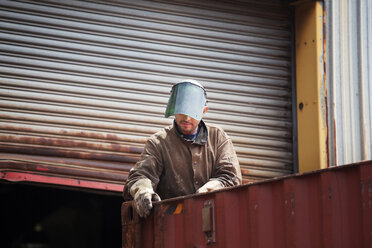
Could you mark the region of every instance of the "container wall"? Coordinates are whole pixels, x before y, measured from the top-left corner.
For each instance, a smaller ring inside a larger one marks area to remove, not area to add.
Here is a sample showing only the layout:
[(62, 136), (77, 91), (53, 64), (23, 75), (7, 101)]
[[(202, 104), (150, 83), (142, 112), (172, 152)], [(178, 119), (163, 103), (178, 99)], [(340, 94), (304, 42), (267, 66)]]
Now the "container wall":
[(372, 193), (372, 160), (362, 163), (337, 167), (295, 176), (290, 176), (258, 183), (254, 183), (216, 192), (177, 198), (155, 203), (152, 213), (147, 219), (139, 218), (131, 206), (132, 202), (122, 203), (123, 247), (277, 247), (320, 247), (335, 248), (362, 247), (369, 248), (372, 244)]
[(343, 0), (337, 1), (325, 0), (326, 24), (326, 76), (328, 91), (328, 110), (329, 116), (328, 120), (329, 132), (329, 154), (330, 166), (339, 165), (372, 159), (372, 97), (372, 53), (372, 2), (368, 0), (353, 1)]

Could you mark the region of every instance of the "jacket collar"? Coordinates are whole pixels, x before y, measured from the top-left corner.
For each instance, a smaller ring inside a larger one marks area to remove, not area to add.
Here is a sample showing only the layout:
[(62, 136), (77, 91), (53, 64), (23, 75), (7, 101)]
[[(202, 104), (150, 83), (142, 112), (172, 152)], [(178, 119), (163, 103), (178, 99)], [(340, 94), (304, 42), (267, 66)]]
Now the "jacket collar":
[[(191, 141), (194, 144), (203, 145), (207, 142), (208, 138), (208, 130), (206, 125), (202, 119), (199, 124), (199, 133), (195, 140)], [(189, 141), (190, 143), (190, 140), (185, 139), (184, 135), (179, 131), (177, 125), (175, 121), (173, 123), (173, 128), (179, 137), (186, 141)]]

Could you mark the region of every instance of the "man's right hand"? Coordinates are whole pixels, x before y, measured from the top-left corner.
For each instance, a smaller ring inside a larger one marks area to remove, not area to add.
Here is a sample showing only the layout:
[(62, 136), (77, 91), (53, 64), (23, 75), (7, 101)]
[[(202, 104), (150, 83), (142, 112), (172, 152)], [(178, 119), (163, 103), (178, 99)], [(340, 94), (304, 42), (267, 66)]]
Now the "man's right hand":
[(152, 201), (159, 201), (161, 200), (158, 194), (153, 191), (152, 185), (150, 180), (148, 179), (139, 179), (137, 182), (132, 185), (130, 189), (130, 193), (134, 199), (134, 206), (136, 210), (140, 217), (146, 217), (150, 214), (152, 207)]

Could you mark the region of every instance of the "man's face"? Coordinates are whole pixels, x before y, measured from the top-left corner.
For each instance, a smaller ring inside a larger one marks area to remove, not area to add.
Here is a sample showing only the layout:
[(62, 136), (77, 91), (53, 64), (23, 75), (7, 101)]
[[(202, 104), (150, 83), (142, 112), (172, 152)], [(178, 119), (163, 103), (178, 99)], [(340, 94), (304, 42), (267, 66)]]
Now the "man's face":
[(192, 134), (196, 132), (198, 125), (201, 122), (186, 115), (180, 114), (175, 114), (175, 119), (179, 129), (183, 134)]
[[(193, 134), (197, 131), (198, 126), (200, 122), (200, 121), (194, 119), (186, 115), (182, 114), (175, 114), (175, 119), (179, 129), (182, 133), (186, 135)], [(208, 107), (204, 107), (203, 113), (203, 117), (204, 115), (208, 109)]]

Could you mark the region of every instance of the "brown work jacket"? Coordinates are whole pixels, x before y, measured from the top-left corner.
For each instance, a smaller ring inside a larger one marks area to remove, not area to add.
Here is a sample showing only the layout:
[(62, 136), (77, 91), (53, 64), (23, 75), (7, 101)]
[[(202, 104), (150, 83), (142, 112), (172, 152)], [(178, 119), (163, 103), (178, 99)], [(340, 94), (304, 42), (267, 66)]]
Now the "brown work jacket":
[(199, 133), (194, 141), (185, 140), (177, 129), (174, 123), (153, 135), (148, 140), (141, 155), (141, 158), (130, 172), (124, 187), (123, 196), (125, 200), (132, 200), (129, 190), (132, 185), (139, 179), (146, 178), (150, 179), (155, 192), (163, 199), (192, 194), (198, 189), (210, 180), (219, 180), (225, 187), (238, 185), (241, 184), (241, 173), (239, 163), (231, 140), (225, 132), (219, 127), (212, 125), (207, 125), (201, 120)]

